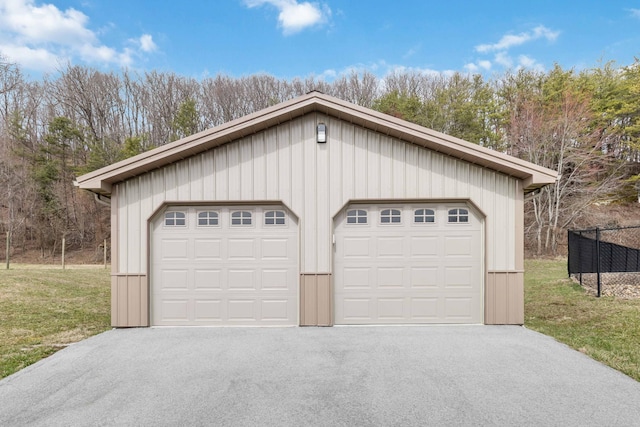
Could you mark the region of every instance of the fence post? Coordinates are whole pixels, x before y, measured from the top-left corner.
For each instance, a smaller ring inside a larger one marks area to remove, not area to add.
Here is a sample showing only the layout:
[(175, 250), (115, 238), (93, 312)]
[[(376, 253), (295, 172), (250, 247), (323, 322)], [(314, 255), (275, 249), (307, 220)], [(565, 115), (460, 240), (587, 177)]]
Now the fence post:
[(601, 277), (600, 242), (600, 229), (596, 227), (596, 259), (597, 281), (597, 297), (601, 297)]
[(571, 230), (567, 230), (567, 259), (568, 257), (567, 267), (568, 277), (571, 278), (571, 250)]
[[(583, 271), (582, 260), (582, 247), (580, 247), (578, 251), (578, 256), (580, 267), (579, 280), (580, 286), (583, 286), (583, 274), (582, 269)], [(581, 232), (580, 230), (579, 235), (582, 239), (582, 231)]]
[(64, 236), (62, 239), (62, 245), (61, 258), (62, 268), (64, 271), (65, 267), (65, 249), (66, 241)]
[(6, 269), (8, 270), (10, 267), (10, 252), (11, 236), (10, 231), (7, 231), (6, 242)]
[(107, 266), (107, 239), (104, 239), (103, 245), (104, 243), (103, 250), (103, 259), (104, 267), (106, 270)]

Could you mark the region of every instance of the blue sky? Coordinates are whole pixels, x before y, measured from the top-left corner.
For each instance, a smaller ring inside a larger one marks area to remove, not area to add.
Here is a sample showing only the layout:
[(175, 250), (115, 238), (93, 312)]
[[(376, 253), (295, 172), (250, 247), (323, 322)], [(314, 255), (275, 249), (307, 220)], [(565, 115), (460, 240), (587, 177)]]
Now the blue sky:
[(35, 78), (62, 68), (68, 63), (88, 66), (105, 71), (127, 68), (136, 71), (160, 70), (197, 78), (225, 74), (237, 77), (258, 73), (266, 73), (282, 78), (317, 76), (329, 81), (345, 73), (367, 70), (381, 77), (396, 70), (411, 70), (427, 72), (477, 72), (487, 75), (521, 67), (548, 70), (557, 62), (563, 67), (580, 69), (598, 66), (599, 61), (614, 61), (619, 65), (630, 65), (640, 54), (640, 1), (594, 0), (571, 1), (555, 0), (518, 1), (344, 0), (309, 1), (297, 0), (82, 0), (0, 0), (0, 54), (21, 66), (25, 73)]

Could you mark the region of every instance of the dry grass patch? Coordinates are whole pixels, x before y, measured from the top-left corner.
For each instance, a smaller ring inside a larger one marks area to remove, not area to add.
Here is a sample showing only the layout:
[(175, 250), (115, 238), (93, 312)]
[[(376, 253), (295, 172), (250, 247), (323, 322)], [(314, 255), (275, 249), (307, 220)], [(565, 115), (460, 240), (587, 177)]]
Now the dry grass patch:
[(640, 300), (611, 297), (594, 298), (568, 277), (566, 260), (527, 260), (525, 278), (525, 325), (529, 328), (551, 336), (575, 349), (580, 351), (640, 381)]
[(109, 271), (102, 268), (92, 268), (70, 269), (33, 267), (20, 265), (15, 268), (0, 271), (0, 378), (7, 376), (51, 354), (68, 345), (109, 329), (110, 296)]

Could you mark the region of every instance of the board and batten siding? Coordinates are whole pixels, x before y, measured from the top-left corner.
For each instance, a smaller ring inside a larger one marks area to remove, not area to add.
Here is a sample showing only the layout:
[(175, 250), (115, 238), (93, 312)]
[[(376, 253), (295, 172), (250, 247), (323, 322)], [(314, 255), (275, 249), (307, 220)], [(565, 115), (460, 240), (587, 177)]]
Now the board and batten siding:
[[(468, 200), (485, 214), (486, 272), (521, 272), (521, 238), (517, 235), (522, 232), (522, 188), (519, 180), (477, 165), (417, 146), (320, 113), (311, 113), (263, 131), (117, 184), (113, 209), (117, 209), (117, 264), (113, 275), (147, 276), (148, 263), (148, 219), (165, 202), (281, 201), (299, 218), (300, 236), (300, 274), (330, 274), (332, 270), (332, 243), (333, 219), (345, 205), (354, 200), (436, 199)], [(316, 123), (325, 123), (327, 127), (327, 144), (316, 143)]]

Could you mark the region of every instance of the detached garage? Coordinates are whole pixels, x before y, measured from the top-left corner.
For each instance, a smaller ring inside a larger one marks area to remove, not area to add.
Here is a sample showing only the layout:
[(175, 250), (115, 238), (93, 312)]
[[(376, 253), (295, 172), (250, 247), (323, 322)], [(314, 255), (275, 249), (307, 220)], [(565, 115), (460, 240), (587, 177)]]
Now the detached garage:
[(525, 196), (556, 180), (556, 172), (317, 92), (313, 92), (79, 177), (76, 185), (110, 201), (112, 222), (112, 325), (118, 327), (155, 326), (392, 324), (449, 323), (523, 324), (523, 208)]

